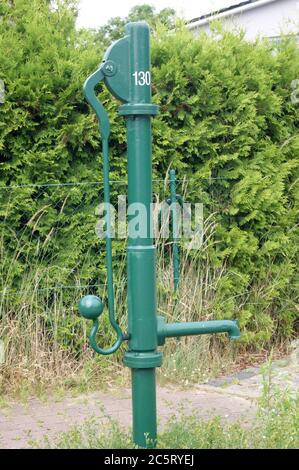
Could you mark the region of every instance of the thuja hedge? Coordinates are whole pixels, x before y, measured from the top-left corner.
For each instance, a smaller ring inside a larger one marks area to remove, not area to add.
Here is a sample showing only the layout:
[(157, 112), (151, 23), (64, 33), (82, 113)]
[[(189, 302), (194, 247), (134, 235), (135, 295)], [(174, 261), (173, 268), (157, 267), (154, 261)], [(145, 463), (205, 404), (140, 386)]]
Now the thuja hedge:
[[(214, 317), (239, 317), (245, 344), (257, 345), (276, 337), (284, 337), (293, 334), (293, 323), (298, 315), (298, 167), (299, 138), (298, 133), (299, 103), (291, 99), (292, 81), (299, 78), (299, 50), (294, 39), (284, 38), (277, 45), (261, 40), (249, 44), (240, 33), (227, 33), (218, 28), (213, 35), (194, 37), (181, 26), (175, 31), (170, 33), (161, 28), (153, 32), (152, 49), (153, 100), (160, 106), (160, 113), (153, 122), (153, 144), (154, 174), (157, 179), (163, 178), (170, 165), (177, 170), (179, 176), (191, 180), (187, 191), (189, 201), (204, 202), (206, 219), (212, 212), (216, 223), (211, 243), (198, 256), (198, 272), (208, 260), (210, 272), (222, 271), (212, 298)], [(34, 265), (39, 274), (38, 286), (76, 283), (91, 284), (104, 280), (102, 251), (94, 232), (94, 209), (101, 196), (101, 187), (93, 184), (72, 187), (40, 186), (44, 184), (97, 182), (102, 180), (100, 145), (96, 118), (83, 99), (82, 82), (96, 68), (102, 57), (102, 46), (96, 42), (96, 35), (89, 31), (75, 31), (76, 8), (71, 1), (65, 2), (55, 9), (46, 1), (17, 0), (13, 3), (4, 1), (0, 2), (0, 77), (5, 83), (5, 102), (0, 105), (0, 152), (1, 164), (0, 189), (1, 245), (1, 289), (16, 289)], [(118, 105), (108, 92), (99, 88), (111, 120), (111, 180), (126, 180), (126, 140), (124, 122), (117, 112)], [(116, 262), (122, 254), (122, 244), (117, 241), (114, 245), (114, 257)], [(124, 186), (114, 184), (113, 197), (124, 190)]]
[(298, 316), (298, 189), (299, 138), (298, 131), (299, 104), (291, 100), (292, 82), (299, 75), (299, 50), (294, 40), (282, 39), (280, 44), (271, 44), (261, 40), (251, 43), (246, 42), (242, 34), (223, 33), (217, 28), (214, 37), (203, 35), (195, 39), (183, 29), (172, 35), (165, 33), (157, 34), (153, 49), (153, 68), (155, 100), (160, 106), (160, 114), (154, 124), (154, 157), (156, 170), (163, 174), (170, 163), (181, 173), (192, 177), (192, 191), (187, 192), (190, 199), (204, 201), (206, 217), (214, 211), (217, 215), (217, 224), (214, 236), (215, 244), (208, 250), (209, 262), (214, 267), (226, 265), (226, 271), (217, 284), (213, 306), (215, 315), (238, 316), (245, 333), (242, 338), (247, 342), (264, 341), (274, 335), (291, 333), (294, 319)]

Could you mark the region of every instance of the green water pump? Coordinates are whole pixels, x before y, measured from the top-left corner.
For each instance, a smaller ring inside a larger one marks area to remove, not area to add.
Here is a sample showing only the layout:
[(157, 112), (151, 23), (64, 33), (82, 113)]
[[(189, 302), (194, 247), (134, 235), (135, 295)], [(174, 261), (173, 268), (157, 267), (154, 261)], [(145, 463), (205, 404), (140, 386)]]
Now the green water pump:
[[(157, 315), (156, 294), (156, 271), (155, 248), (152, 235), (153, 218), (152, 211), (152, 175), (151, 120), (158, 112), (158, 107), (151, 103), (150, 43), (150, 30), (145, 21), (127, 24), (124, 37), (110, 45), (98, 70), (87, 79), (84, 85), (84, 95), (98, 117), (102, 143), (104, 190), (104, 201), (107, 205), (106, 216), (106, 254), (108, 313), (111, 324), (116, 334), (116, 341), (110, 348), (104, 349), (98, 346), (96, 337), (99, 326), (99, 318), (105, 307), (98, 297), (91, 295), (86, 296), (79, 302), (79, 313), (93, 323), (89, 338), (91, 347), (99, 354), (110, 354), (116, 351), (124, 341), (129, 342), (124, 357), (124, 364), (132, 370), (132, 381), (133, 439), (139, 447), (148, 448), (155, 447), (157, 438), (156, 397), (156, 368), (162, 365), (162, 353), (157, 349), (170, 337), (227, 332), (232, 340), (240, 337), (237, 321), (230, 320), (183, 323), (167, 323), (163, 317)], [(142, 205), (146, 212), (144, 236), (137, 236), (132, 232), (129, 223), (127, 249), (128, 334), (124, 334), (115, 318), (114, 291), (112, 265), (112, 254), (109, 205), (110, 201), (109, 180), (109, 142), (110, 127), (107, 112), (96, 96), (95, 87), (102, 80), (109, 90), (122, 104), (118, 111), (126, 120), (127, 135), (128, 205), (137, 203)]]

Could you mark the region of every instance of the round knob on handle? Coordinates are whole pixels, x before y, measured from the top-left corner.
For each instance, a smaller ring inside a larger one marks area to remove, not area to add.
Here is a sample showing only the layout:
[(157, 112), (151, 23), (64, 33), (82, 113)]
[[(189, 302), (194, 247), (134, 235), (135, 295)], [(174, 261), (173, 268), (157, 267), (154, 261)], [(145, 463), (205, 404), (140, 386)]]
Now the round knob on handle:
[(104, 306), (102, 300), (98, 297), (94, 295), (86, 295), (80, 300), (78, 308), (79, 312), (79, 314), (83, 317), (87, 319), (94, 320), (98, 318), (101, 314), (103, 312)]

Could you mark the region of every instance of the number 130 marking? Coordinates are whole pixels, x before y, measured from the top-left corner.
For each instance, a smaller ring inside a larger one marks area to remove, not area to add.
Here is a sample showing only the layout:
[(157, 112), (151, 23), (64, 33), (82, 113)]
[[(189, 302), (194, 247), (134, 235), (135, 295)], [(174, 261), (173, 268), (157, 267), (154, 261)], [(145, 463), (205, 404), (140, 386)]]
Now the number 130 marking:
[(149, 71), (136, 71), (132, 74), (135, 79), (135, 85), (143, 86), (147, 85), (148, 87), (151, 83), (151, 76)]

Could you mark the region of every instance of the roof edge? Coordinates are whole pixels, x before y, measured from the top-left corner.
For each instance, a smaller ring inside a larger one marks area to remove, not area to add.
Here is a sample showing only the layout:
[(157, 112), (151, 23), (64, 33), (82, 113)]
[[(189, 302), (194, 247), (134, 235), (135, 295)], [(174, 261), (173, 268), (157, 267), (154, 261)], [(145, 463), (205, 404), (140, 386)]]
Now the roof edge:
[(259, 1), (249, 3), (245, 1), (235, 6), (230, 7), (210, 13), (198, 19), (192, 20), (187, 23), (187, 28), (191, 30), (195, 29), (200, 26), (208, 24), (212, 21), (220, 19), (240, 13), (241, 13), (273, 3), (278, 0), (257, 0)]

